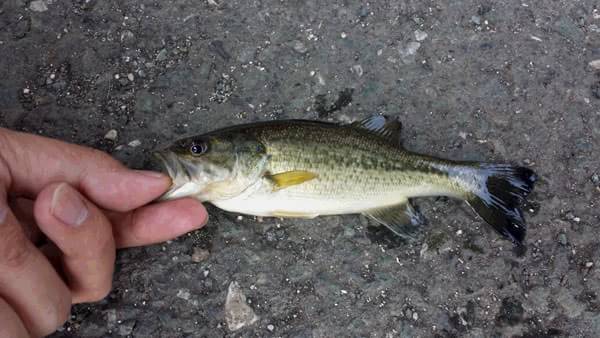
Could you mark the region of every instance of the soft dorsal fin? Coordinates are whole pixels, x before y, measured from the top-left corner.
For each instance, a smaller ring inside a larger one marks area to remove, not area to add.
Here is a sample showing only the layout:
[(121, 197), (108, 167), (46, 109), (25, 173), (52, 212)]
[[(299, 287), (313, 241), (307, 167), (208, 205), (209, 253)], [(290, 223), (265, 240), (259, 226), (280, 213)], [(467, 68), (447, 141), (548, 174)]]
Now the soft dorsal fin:
[(350, 124), (351, 126), (359, 128), (368, 130), (374, 134), (381, 137), (393, 142), (398, 145), (400, 145), (400, 135), (402, 127), (401, 122), (396, 119), (390, 119), (385, 116), (380, 115), (376, 115), (357, 121)]

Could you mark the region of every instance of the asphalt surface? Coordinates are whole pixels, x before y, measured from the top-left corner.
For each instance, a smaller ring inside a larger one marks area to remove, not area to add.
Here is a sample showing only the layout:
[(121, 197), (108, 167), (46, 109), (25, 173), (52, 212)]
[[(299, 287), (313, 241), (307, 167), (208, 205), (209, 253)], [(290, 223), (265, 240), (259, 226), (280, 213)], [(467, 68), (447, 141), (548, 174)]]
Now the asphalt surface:
[(147, 167), (149, 151), (180, 136), (251, 121), (291, 118), (348, 121), (383, 112), (403, 121), (403, 145), (412, 151), (454, 159), (515, 163), (533, 168), (541, 177), (525, 209), (529, 228), (524, 252), (499, 237), (462, 202), (437, 197), (416, 201), (429, 221), (417, 243), (405, 243), (363, 217), (351, 215), (304, 220), (257, 219), (225, 213), (209, 206), (211, 218), (206, 228), (164, 244), (119, 251), (113, 291), (103, 302), (74, 306), (71, 319), (53, 337), (558, 337), (592, 337), (600, 335), (600, 239), (599, 230), (600, 162), (600, 60), (600, 27), (600, 5), (595, 1), (378, 1), (374, 2), (276, 1), (96, 1), (5, 0), (0, 3), (0, 125), (103, 149), (133, 168)]

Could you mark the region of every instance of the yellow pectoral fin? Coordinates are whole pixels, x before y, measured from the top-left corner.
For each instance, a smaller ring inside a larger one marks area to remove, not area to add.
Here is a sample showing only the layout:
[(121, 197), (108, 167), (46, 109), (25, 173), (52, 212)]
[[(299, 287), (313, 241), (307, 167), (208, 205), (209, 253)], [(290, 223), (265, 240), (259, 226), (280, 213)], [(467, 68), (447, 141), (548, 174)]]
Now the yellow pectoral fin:
[(318, 176), (314, 173), (308, 171), (296, 170), (275, 174), (273, 174), (268, 176), (273, 182), (275, 186), (275, 190), (278, 190), (303, 183), (312, 180)]

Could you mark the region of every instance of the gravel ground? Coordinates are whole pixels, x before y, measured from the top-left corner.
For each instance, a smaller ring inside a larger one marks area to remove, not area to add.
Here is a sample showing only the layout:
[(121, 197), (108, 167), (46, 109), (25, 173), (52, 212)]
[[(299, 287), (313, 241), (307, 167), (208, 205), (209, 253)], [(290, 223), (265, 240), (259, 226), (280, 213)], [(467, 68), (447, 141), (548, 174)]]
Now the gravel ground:
[(145, 167), (149, 150), (182, 135), (250, 121), (289, 118), (347, 121), (378, 113), (399, 117), (404, 124), (403, 141), (409, 150), (456, 159), (507, 162), (531, 166), (541, 177), (526, 209), (529, 228), (526, 251), (519, 253), (482, 223), (465, 204), (449, 199), (420, 199), (418, 205), (429, 221), (417, 243), (404, 243), (361, 216), (324, 217), (313, 220), (258, 219), (225, 213), (209, 206), (211, 219), (207, 227), (168, 243), (120, 251), (112, 294), (103, 302), (74, 307), (70, 321), (53, 337), (342, 337), (591, 337), (600, 335), (600, 237), (598, 233), (600, 182), (600, 5), (595, 1), (378, 1), (374, 2), (177, 0), (173, 1), (3, 0), (0, 7), (0, 125), (83, 144), (107, 151), (133, 168)]

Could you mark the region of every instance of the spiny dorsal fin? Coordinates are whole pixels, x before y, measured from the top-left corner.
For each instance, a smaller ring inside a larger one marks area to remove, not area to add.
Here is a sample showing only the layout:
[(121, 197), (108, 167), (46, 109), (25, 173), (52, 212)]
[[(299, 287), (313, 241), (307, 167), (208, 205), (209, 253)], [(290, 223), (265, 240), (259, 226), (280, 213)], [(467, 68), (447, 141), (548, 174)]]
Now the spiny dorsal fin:
[(365, 119), (353, 122), (350, 125), (358, 128), (365, 129), (370, 131), (374, 134), (381, 137), (400, 145), (400, 135), (402, 127), (401, 122), (396, 119), (389, 119), (385, 116), (379, 115), (375, 115)]
[(299, 170), (290, 171), (274, 174), (268, 174), (266, 175), (274, 184), (276, 190), (284, 189), (290, 186), (301, 184), (305, 182), (309, 181), (317, 177), (315, 173), (307, 171)]
[(393, 206), (369, 210), (363, 213), (389, 229), (397, 235), (406, 239), (414, 239), (414, 234), (420, 229), (422, 225), (426, 224), (426, 220), (422, 214), (413, 208), (408, 199), (401, 203)]

